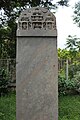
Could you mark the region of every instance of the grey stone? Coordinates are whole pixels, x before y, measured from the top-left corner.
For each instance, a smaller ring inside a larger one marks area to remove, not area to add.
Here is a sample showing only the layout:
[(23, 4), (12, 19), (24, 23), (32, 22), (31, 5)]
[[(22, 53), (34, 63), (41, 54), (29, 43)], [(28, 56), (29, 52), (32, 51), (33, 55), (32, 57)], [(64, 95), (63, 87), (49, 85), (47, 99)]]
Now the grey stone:
[[(58, 120), (58, 83), (57, 79), (58, 73), (58, 68), (57, 49), (57, 34), (56, 29), (53, 28), (45, 29), (38, 26), (37, 29), (31, 28), (29, 29), (25, 27), (25, 30), (21, 28), (18, 27), (17, 34), (17, 57), (16, 76), (16, 119), (19, 120)], [(22, 16), (27, 16), (24, 14), (27, 14), (29, 21), (27, 22), (31, 22), (32, 25), (34, 21), (30, 21), (32, 14), (36, 16), (38, 16), (38, 14), (44, 18), (46, 18), (46, 17), (48, 14), (49, 13), (54, 19), (53, 21), (55, 21), (55, 16), (46, 9), (42, 8), (30, 8), (32, 9), (25, 10), (21, 15), (18, 21), (18, 24), (21, 20)], [(42, 22), (45, 21), (46, 23), (45, 19), (42, 20), (40, 22), (44, 23)], [(39, 21), (40, 20), (35, 20), (35, 23)], [(51, 24), (51, 19), (50, 22)]]

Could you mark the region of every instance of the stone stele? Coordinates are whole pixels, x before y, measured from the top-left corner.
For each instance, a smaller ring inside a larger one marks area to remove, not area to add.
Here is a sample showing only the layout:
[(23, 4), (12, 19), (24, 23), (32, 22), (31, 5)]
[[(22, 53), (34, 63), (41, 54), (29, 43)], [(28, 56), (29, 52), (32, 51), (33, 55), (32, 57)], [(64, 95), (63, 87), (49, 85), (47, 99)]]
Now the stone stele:
[(35, 8), (30, 8), (22, 12), (18, 20), (17, 37), (17, 56), (16, 75), (16, 120), (58, 120), (58, 79), (57, 81), (58, 75), (58, 67), (57, 48), (57, 36), (56, 23), (56, 19), (54, 15), (48, 9), (39, 7), (33, 7)]

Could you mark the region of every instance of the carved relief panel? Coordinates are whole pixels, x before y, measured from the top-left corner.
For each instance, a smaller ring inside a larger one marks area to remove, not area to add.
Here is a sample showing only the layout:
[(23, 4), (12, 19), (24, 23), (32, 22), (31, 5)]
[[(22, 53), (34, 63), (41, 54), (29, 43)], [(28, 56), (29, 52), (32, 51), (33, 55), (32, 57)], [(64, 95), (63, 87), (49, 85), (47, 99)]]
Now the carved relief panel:
[(54, 15), (49, 11), (48, 11), (44, 8), (45, 9), (39, 8), (36, 7), (35, 9), (30, 11), (31, 10), (26, 10), (26, 14), (22, 14), (20, 17), (18, 24), (19, 24), (18, 27), (18, 29), (23, 30), (35, 29), (39, 29), (50, 30), (55, 29), (56, 25), (56, 24), (55, 20), (56, 22)]

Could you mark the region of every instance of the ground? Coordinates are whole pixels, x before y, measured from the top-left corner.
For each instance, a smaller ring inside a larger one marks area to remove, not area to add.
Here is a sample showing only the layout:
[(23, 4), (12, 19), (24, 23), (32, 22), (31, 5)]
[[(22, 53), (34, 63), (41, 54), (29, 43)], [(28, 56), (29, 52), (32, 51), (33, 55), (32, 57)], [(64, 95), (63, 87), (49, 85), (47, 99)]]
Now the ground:
[(80, 96), (78, 95), (71, 96), (73, 95), (69, 96), (63, 96), (59, 97), (59, 120), (80, 120)]
[[(59, 120), (80, 120), (80, 96), (78, 95), (71, 96), (73, 95), (69, 96), (60, 96), (59, 99)], [(0, 99), (0, 120), (16, 120), (16, 97), (15, 93), (11, 93), (13, 94), (9, 94), (8, 96), (2, 97)]]
[(14, 93), (7, 96), (3, 97), (0, 98), (0, 120), (16, 120), (16, 95)]

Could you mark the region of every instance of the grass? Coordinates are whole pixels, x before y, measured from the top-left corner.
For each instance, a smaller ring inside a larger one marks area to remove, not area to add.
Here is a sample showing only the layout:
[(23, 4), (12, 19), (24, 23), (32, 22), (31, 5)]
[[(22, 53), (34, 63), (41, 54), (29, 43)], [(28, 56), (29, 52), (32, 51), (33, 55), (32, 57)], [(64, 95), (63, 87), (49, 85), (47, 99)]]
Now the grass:
[(80, 96), (79, 95), (75, 95), (73, 96), (65, 96), (59, 97), (59, 120), (80, 120)]
[(16, 105), (15, 94), (10, 94), (10, 95), (3, 97), (0, 98), (0, 120), (16, 120), (16, 107), (15, 103)]
[[(59, 120), (80, 120), (80, 96), (78, 95), (74, 95), (76, 96), (63, 96), (59, 97)], [(15, 94), (10, 94), (10, 95), (3, 97), (0, 98), (0, 120), (16, 120), (16, 101), (15, 97), (16, 98)]]

